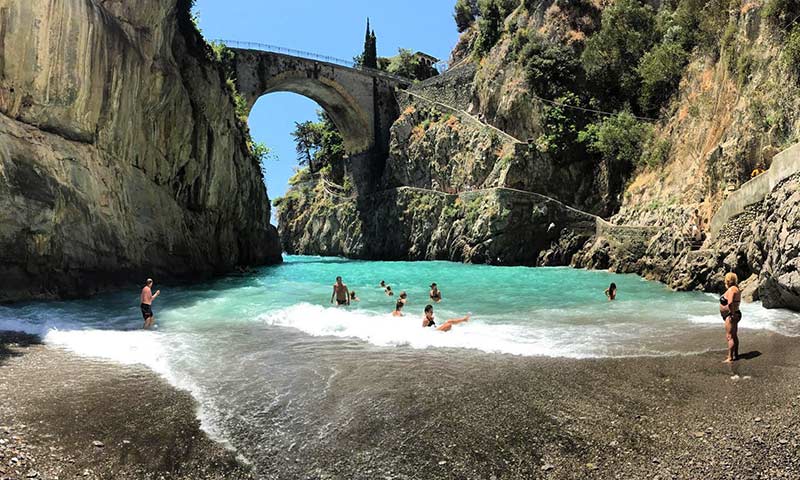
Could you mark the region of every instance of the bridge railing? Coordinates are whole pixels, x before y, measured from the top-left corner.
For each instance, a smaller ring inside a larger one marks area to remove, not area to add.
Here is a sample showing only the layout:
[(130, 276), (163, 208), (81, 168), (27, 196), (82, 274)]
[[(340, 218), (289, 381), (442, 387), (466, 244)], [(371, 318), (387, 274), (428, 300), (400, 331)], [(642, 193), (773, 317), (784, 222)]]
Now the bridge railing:
[(212, 42), (224, 44), (229, 47), (258, 50), (282, 54), (322, 61), (362, 71), (367, 73), (392, 79), (404, 83), (411, 83), (410, 79), (397, 75), (392, 74), (382, 70), (365, 67), (357, 64), (353, 61), (306, 51), (267, 44), (255, 42), (221, 39), (217, 39)]

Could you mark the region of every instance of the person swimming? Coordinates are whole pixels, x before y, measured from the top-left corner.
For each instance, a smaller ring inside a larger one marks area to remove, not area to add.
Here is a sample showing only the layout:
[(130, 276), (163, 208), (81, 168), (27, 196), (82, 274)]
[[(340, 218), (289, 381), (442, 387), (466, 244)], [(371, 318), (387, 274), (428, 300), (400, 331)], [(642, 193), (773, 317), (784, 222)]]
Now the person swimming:
[(357, 296), (356, 291), (352, 291), (351, 289), (350, 294), (350, 301), (353, 302), (359, 302), (360, 300)]
[(431, 300), (438, 303), (442, 300), (442, 294), (440, 290), (438, 288), (437, 284), (435, 282), (430, 285), (431, 289), (429, 295)]
[(392, 313), (392, 316), (396, 317), (400, 317), (404, 316), (402, 312), (402, 310), (404, 306), (405, 305), (403, 301), (399, 300), (396, 303), (396, 305), (395, 309)]
[(433, 306), (429, 304), (424, 308), (423, 320), (422, 324), (423, 328), (432, 327), (439, 331), (446, 332), (451, 330), (454, 325), (468, 321), (472, 315), (468, 313), (465, 317), (454, 319), (450, 319), (440, 326), (437, 327), (434, 319)]
[(611, 301), (615, 300), (617, 291), (617, 287), (615, 283), (612, 282), (609, 287), (605, 290), (605, 294), (609, 301)]
[(384, 280), (383, 279), (380, 283), (380, 287), (385, 289), (386, 288), (386, 284)]
[(389, 287), (387, 284), (385, 291), (386, 295), (391, 296), (395, 295), (394, 294), (390, 285)]

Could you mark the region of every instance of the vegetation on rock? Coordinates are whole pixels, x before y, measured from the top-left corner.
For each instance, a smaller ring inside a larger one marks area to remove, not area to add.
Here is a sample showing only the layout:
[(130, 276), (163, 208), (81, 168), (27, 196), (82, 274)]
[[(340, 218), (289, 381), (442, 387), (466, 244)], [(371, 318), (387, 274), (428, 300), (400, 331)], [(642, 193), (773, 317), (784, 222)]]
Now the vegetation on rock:
[(454, 9), (454, 17), (459, 33), (466, 31), (474, 23), (476, 18), (477, 2), (474, 0), (457, 0)]

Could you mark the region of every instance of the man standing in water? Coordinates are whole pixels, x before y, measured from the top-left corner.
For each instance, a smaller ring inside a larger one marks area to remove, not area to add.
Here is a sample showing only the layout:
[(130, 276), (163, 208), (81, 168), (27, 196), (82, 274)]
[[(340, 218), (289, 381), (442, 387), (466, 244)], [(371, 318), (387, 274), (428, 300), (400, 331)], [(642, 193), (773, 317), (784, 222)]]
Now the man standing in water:
[(148, 278), (145, 285), (142, 290), (140, 298), (141, 302), (141, 309), (144, 320), (144, 329), (149, 329), (154, 324), (155, 320), (152, 310), (152, 301), (161, 294), (159, 289), (154, 294), (152, 293), (153, 279)]
[(346, 285), (342, 281), (342, 276), (336, 276), (336, 282), (333, 286), (333, 290), (331, 298), (330, 303), (333, 303), (335, 298), (338, 306), (345, 305), (350, 305), (350, 298), (349, 291)]

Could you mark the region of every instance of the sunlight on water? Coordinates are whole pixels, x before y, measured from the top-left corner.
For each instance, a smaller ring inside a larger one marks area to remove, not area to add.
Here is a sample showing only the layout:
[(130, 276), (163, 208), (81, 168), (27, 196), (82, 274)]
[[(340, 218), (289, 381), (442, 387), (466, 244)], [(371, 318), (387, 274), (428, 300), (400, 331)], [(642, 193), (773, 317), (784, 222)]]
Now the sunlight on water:
[[(373, 262), (313, 257), (288, 257), (283, 265), (262, 268), (254, 275), (230, 277), (192, 287), (155, 286), (163, 292), (153, 305), (158, 325), (153, 331), (142, 331), (137, 291), (127, 291), (79, 301), (39, 302), (0, 307), (0, 330), (19, 330), (42, 335), (47, 344), (62, 347), (81, 355), (148, 366), (177, 387), (191, 391), (200, 403), (204, 428), (220, 439), (234, 426), (249, 435), (268, 430), (276, 436), (291, 424), (295, 432), (308, 428), (291, 410), (323, 396), (336, 373), (337, 356), (378, 349), (388, 365), (406, 353), (452, 348), (499, 354), (560, 356), (575, 358), (681, 354), (705, 351), (722, 346), (722, 323), (717, 311), (717, 295), (669, 291), (664, 285), (633, 276), (562, 268), (490, 267), (443, 262)], [(788, 311), (763, 309), (759, 304), (743, 305), (742, 331), (770, 331), (788, 335), (800, 335), (800, 315)], [(420, 327), (431, 281), (439, 283), (444, 299), (434, 307), (439, 321), (473, 312), (472, 320), (446, 333)], [(361, 300), (348, 308), (336, 308), (329, 303), (334, 279), (339, 274)], [(382, 279), (397, 293), (408, 292), (406, 316), (399, 319), (390, 315), (397, 297), (388, 297), (378, 285)], [(255, 412), (270, 417), (270, 425), (256, 424), (234, 412)], [(603, 292), (612, 280), (618, 285), (618, 300), (608, 303)], [(277, 407), (283, 416), (270, 416)]]

